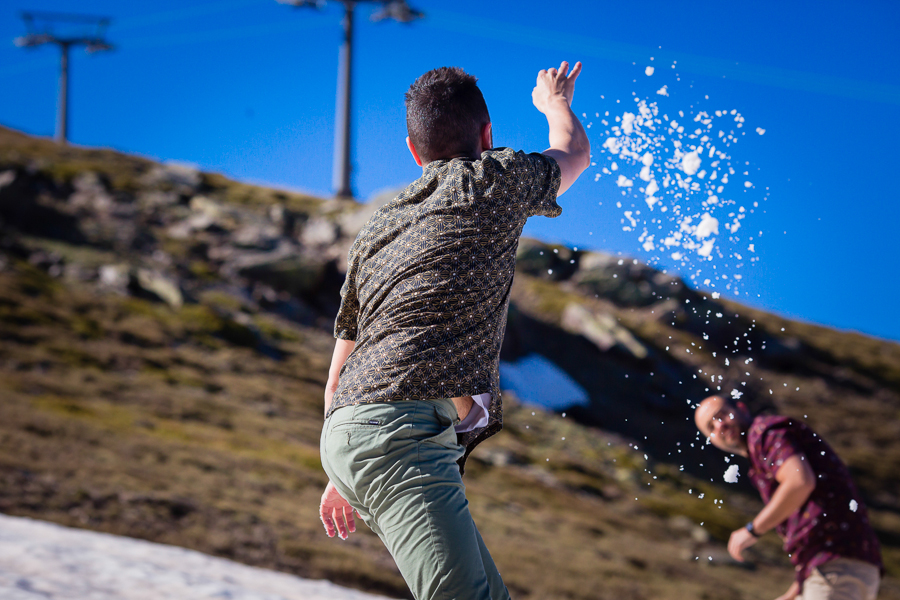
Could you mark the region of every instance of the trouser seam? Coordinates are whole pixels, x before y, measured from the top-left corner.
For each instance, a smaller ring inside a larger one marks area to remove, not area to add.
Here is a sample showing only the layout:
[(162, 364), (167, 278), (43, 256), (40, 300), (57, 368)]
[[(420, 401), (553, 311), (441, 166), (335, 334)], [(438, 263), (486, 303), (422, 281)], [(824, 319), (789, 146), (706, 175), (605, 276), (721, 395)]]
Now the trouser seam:
[[(429, 539), (431, 543), (433, 552), (439, 564), (438, 577), (437, 583), (438, 587), (437, 591), (442, 598), (447, 598), (446, 590), (444, 585), (442, 585), (446, 564), (446, 559), (438, 550), (436, 541), (433, 521), (431, 511), (428, 506), (427, 500), (425, 497), (425, 486), (420, 484), (419, 489), (421, 492), (419, 495), (423, 504), (428, 523)], [(416, 441), (416, 466), (420, 480), (423, 476), (421, 466), (421, 442)]]

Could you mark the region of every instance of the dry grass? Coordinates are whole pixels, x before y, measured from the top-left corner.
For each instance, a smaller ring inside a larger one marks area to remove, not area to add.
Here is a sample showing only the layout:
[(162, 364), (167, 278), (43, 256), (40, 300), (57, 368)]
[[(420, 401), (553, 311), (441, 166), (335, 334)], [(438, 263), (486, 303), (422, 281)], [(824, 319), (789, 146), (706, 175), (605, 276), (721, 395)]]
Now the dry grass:
[[(246, 345), (232, 344), (216, 310), (239, 307), (241, 301), (218, 292), (178, 311), (140, 300), (96, 294), (89, 289), (65, 285), (26, 265), (0, 273), (0, 394), (0, 507), (4, 512), (190, 547), (245, 562), (403, 597), (406, 589), (379, 540), (364, 528), (347, 543), (325, 538), (315, 512), (325, 477), (318, 463), (321, 393), (332, 343), (328, 335), (258, 314), (265, 342), (278, 348), (284, 358), (275, 361)], [(666, 465), (647, 461), (622, 439), (510, 401), (504, 431), (477, 451), (465, 476), (473, 514), (516, 598), (772, 598), (790, 583), (790, 572), (774, 538), (759, 546), (753, 570), (721, 562), (724, 537), (758, 507), (756, 500), (707, 485)], [(882, 598), (900, 598), (894, 578), (889, 580)], [(900, 524), (887, 515), (878, 523), (892, 531), (900, 531)], [(724, 508), (715, 508), (712, 497), (725, 499)]]

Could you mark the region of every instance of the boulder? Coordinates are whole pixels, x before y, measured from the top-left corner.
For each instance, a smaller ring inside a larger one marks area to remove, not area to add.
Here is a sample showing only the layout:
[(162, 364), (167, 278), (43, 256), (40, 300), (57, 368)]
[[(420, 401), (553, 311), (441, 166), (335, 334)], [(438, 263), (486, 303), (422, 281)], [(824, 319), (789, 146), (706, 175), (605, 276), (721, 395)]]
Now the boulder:
[(302, 297), (310, 297), (317, 293), (329, 269), (330, 261), (321, 254), (309, 251), (303, 252), (294, 245), (283, 240), (274, 250), (269, 252), (253, 251), (233, 251), (223, 268), (223, 272), (233, 274), (254, 282), (262, 283), (280, 292), (286, 292), (293, 296)]
[(596, 252), (587, 252), (581, 256), (577, 273), (572, 277), (572, 281), (583, 290), (609, 300), (621, 306), (647, 306), (668, 298), (682, 298), (694, 295), (680, 279), (670, 276), (631, 258), (614, 256), (609, 254)]
[(109, 264), (100, 266), (98, 273), (98, 281), (101, 286), (105, 288), (124, 293), (127, 291), (130, 269), (127, 264)]
[(157, 272), (142, 268), (137, 268), (130, 273), (128, 287), (129, 291), (136, 296), (154, 300), (163, 301), (173, 308), (180, 308), (183, 304), (183, 297), (178, 283)]
[(75, 191), (70, 195), (68, 202), (72, 207), (96, 213), (105, 213), (111, 210), (114, 204), (113, 200), (100, 176), (92, 171), (84, 171), (77, 174), (72, 181), (72, 185)]
[(561, 320), (562, 327), (571, 333), (581, 335), (589, 340), (602, 351), (606, 352), (617, 346), (635, 358), (641, 360), (645, 359), (648, 354), (646, 347), (633, 336), (629, 330), (619, 324), (611, 315), (604, 313), (594, 314), (585, 307), (576, 303), (569, 303), (564, 310)]
[(233, 233), (231, 240), (233, 245), (239, 248), (247, 248), (263, 250), (273, 250), (277, 246), (280, 235), (280, 231), (276, 225), (268, 224), (267, 225), (250, 223), (242, 226)]
[(139, 182), (143, 187), (152, 188), (160, 188), (166, 191), (171, 191), (183, 195), (190, 195), (199, 187), (202, 181), (202, 176), (200, 172), (195, 166), (176, 162), (169, 162), (157, 165), (141, 177)]
[(579, 268), (581, 252), (559, 245), (551, 245), (525, 238), (520, 240), (517, 252), (517, 269), (532, 276), (553, 281), (561, 281), (569, 279)]
[(315, 248), (320, 248), (332, 245), (337, 241), (340, 235), (340, 230), (338, 226), (334, 221), (320, 217), (314, 217), (304, 225), (299, 237), (301, 244), (308, 247)]

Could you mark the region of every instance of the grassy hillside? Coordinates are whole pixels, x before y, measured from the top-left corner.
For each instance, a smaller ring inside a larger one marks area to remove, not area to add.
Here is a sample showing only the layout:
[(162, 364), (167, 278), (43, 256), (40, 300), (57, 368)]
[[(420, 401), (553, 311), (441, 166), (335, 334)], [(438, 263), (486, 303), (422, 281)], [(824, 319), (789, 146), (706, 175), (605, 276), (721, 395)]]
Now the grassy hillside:
[[(364, 526), (346, 542), (326, 538), (317, 517), (318, 500), (326, 481), (318, 459), (323, 387), (333, 342), (327, 329), (341, 246), (353, 234), (343, 217), (357, 207), (234, 183), (219, 176), (175, 169), (108, 151), (66, 148), (0, 128), (0, 183), (0, 225), (0, 511), (193, 548), (245, 562), (400, 597), (409, 595), (388, 553)], [(723, 456), (708, 449), (690, 455), (686, 400), (706, 392), (694, 373), (719, 369), (732, 386), (753, 373), (753, 392), (772, 406), (807, 418), (849, 460), (869, 500), (889, 571), (880, 599), (900, 599), (900, 506), (897, 501), (898, 348), (895, 344), (789, 321), (729, 303), (718, 304), (776, 352), (747, 355), (756, 359), (731, 373), (699, 346), (725, 343), (712, 331), (701, 331), (683, 300), (702, 305), (692, 291), (680, 288), (647, 302), (582, 263), (559, 281), (540, 276), (541, 244), (525, 244), (503, 353), (511, 360), (537, 350), (552, 357), (592, 393), (592, 406), (558, 415), (520, 404), (506, 394), (505, 430), (475, 451), (464, 478), (474, 516), (515, 598), (705, 599), (774, 598), (788, 588), (793, 574), (773, 534), (752, 549), (749, 565), (732, 563), (724, 549), (726, 537), (762, 506), (744, 487), (722, 484)], [(571, 305), (582, 306), (596, 322), (573, 326)], [(601, 329), (615, 342), (602, 350)], [(275, 226), (275, 234), (248, 235)], [(310, 284), (296, 282), (311, 271)]]

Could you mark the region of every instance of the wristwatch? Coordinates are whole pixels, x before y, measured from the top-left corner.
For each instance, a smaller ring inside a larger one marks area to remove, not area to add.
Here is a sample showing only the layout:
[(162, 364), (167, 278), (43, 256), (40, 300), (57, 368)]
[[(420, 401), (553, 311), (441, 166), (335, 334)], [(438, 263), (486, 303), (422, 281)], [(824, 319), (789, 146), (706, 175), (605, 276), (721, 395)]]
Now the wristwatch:
[(752, 520), (746, 524), (745, 528), (752, 536), (756, 538), (760, 538), (760, 534), (756, 532), (754, 525)]

